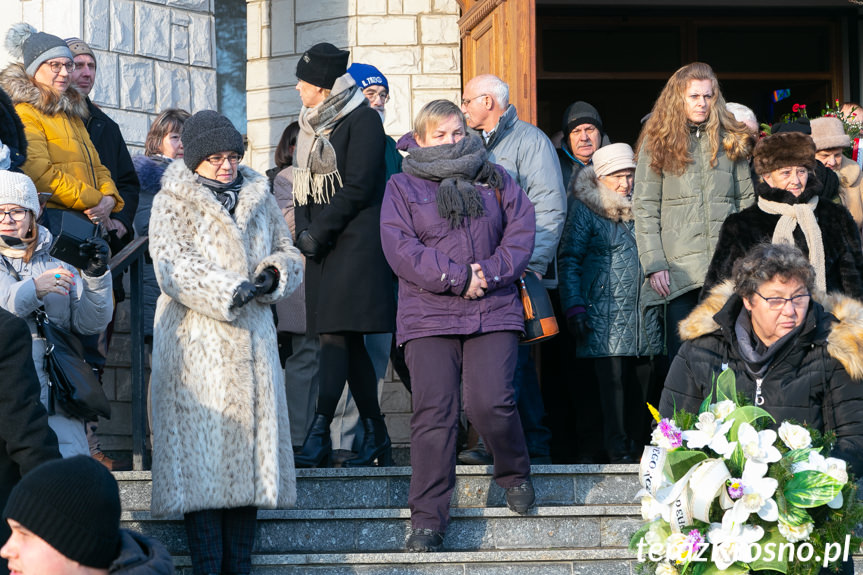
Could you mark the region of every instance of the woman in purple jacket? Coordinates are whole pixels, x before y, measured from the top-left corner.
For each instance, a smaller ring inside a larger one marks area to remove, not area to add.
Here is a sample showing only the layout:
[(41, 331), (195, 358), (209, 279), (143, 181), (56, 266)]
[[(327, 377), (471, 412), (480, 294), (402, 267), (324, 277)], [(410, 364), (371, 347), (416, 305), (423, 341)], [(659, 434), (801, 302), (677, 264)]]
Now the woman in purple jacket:
[(406, 360), (412, 376), (411, 464), (413, 469), (409, 495), (412, 529), (406, 545), (409, 551), (435, 551), (441, 548), (449, 516), (449, 503), (455, 484), (456, 445), (460, 384), (463, 380), (463, 408), (495, 457), (494, 480), (505, 490), (508, 508), (522, 514), (534, 505), (528, 453), (514, 399), (512, 381), (516, 363), (518, 339), (525, 322), (515, 282), (524, 273), (533, 249), (536, 218), (530, 200), (504, 169), (489, 162), (481, 138), (467, 135), (464, 116), (454, 103), (438, 99), (426, 105), (416, 117), (413, 133), (401, 139), (400, 147), (408, 151), (401, 174), (393, 175), (387, 185), (381, 212), (381, 237), (385, 256), (399, 279), (397, 343), (405, 346)]

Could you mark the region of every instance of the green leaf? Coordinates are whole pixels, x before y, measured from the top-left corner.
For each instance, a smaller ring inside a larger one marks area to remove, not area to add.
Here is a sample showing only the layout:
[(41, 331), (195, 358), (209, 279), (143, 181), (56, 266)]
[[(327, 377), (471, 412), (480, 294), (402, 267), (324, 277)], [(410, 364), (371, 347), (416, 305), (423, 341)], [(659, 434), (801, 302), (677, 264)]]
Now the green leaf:
[(729, 368), (727, 368), (719, 374), (716, 381), (717, 397), (717, 403), (726, 400), (736, 401), (737, 396), (736, 387), (736, 381), (734, 372)]
[(804, 461), (808, 461), (810, 452), (821, 452), (820, 448), (805, 448), (801, 449), (797, 449), (791, 450), (785, 454), (783, 458), (790, 468), (791, 465)]
[(671, 476), (671, 480), (675, 482), (682, 478), (692, 467), (701, 461), (705, 460), (709, 457), (705, 452), (701, 451), (679, 449), (667, 453), (667, 464)]
[(803, 509), (794, 505), (788, 504), (782, 492), (777, 492), (775, 498), (778, 507), (779, 519), (788, 524), (794, 526), (799, 526), (812, 521), (810, 515)]
[(629, 551), (638, 551), (638, 542), (643, 538), (650, 529), (651, 525), (650, 521), (641, 526), (633, 535), (630, 540), (629, 545)]
[(705, 413), (703, 412), (709, 411), (710, 404), (712, 403), (712, 389), (711, 393), (704, 399), (699, 408), (698, 414)]
[(787, 483), (784, 490), (784, 495), (788, 503), (803, 508), (812, 508), (821, 506), (833, 500), (841, 491), (844, 484), (824, 473), (813, 470), (807, 470), (795, 474)]
[(750, 405), (737, 408), (727, 416), (726, 420), (732, 420), (734, 422), (729, 433), (729, 441), (737, 441), (739, 428), (742, 423), (751, 423), (765, 417), (772, 421), (776, 420), (766, 411), (759, 407)]
[[(783, 573), (787, 573), (788, 569), (787, 552), (781, 561), (779, 558), (779, 553), (780, 545), (788, 542), (779, 532), (776, 526), (766, 530), (764, 537), (758, 543), (763, 555), (749, 564), (752, 571), (767, 570), (777, 571)], [(774, 554), (774, 559), (769, 561), (764, 558), (769, 543), (773, 543), (772, 547)]]
[(742, 448), (738, 442), (729, 460), (731, 464), (729, 470), (733, 477), (741, 477), (745, 464), (745, 457)]

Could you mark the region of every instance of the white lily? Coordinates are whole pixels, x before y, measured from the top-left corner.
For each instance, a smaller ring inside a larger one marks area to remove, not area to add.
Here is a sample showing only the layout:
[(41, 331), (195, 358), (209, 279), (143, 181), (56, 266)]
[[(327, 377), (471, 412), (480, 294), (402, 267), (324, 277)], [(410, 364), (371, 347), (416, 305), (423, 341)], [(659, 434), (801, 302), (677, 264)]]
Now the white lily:
[(710, 411), (715, 415), (717, 419), (724, 419), (734, 411), (738, 407), (732, 400), (724, 400), (717, 403), (710, 404)]
[(811, 447), (811, 434), (807, 429), (801, 426), (795, 425), (785, 420), (778, 429), (778, 434), (781, 439), (789, 449), (803, 449)]
[(761, 477), (766, 476), (768, 464), (781, 460), (781, 455), (777, 448), (773, 445), (777, 438), (776, 431), (769, 430), (756, 431), (752, 425), (744, 422), (738, 429), (738, 442), (747, 461), (746, 466), (754, 465), (751, 472)]
[[(797, 463), (792, 466), (792, 472), (796, 473), (801, 471), (812, 470), (824, 473), (840, 482), (844, 484), (848, 482), (847, 464), (844, 460), (830, 457), (825, 457), (819, 453), (814, 451), (810, 452), (808, 461), (802, 461)], [(827, 503), (828, 507), (835, 509), (840, 509), (845, 502), (841, 491), (834, 499)]]
[(731, 421), (723, 421), (710, 411), (705, 411), (699, 415), (698, 421), (695, 425), (695, 429), (682, 432), (682, 439), (687, 442), (688, 449), (700, 449), (706, 446), (715, 452), (725, 457), (730, 457), (733, 446), (729, 452), (731, 445), (726, 438), (726, 434), (734, 423)]
[(747, 525), (736, 519), (733, 510), (727, 510), (723, 516), (722, 523), (712, 523), (707, 535), (708, 541), (714, 545), (711, 558), (719, 570), (724, 570), (737, 561), (747, 561), (751, 559), (750, 546), (764, 536), (764, 530), (759, 526)]
[(773, 478), (763, 476), (760, 472), (761, 467), (747, 460), (742, 476), (743, 494), (734, 504), (732, 510), (740, 523), (747, 521), (751, 513), (757, 513), (760, 518), (766, 521), (773, 522), (778, 521), (778, 507), (773, 497), (778, 486), (778, 481)]

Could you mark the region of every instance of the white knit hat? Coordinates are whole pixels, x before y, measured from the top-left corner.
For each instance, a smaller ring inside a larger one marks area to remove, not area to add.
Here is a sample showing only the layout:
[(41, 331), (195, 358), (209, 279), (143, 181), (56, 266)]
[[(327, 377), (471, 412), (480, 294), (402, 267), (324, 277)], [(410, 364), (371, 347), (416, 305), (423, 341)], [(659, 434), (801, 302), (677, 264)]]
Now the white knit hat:
[(598, 177), (605, 176), (624, 169), (634, 169), (636, 166), (634, 160), (634, 153), (632, 149), (628, 144), (622, 143), (616, 143), (604, 146), (598, 149), (592, 156), (592, 162), (595, 173)]
[(811, 120), (811, 136), (816, 146), (816, 151), (849, 147), (851, 144), (850, 138), (845, 131), (841, 120), (835, 117), (822, 117)]
[(40, 211), (37, 190), (32, 180), (26, 174), (4, 170), (0, 170), (0, 205), (9, 204), (17, 205), (25, 208), (38, 215)]

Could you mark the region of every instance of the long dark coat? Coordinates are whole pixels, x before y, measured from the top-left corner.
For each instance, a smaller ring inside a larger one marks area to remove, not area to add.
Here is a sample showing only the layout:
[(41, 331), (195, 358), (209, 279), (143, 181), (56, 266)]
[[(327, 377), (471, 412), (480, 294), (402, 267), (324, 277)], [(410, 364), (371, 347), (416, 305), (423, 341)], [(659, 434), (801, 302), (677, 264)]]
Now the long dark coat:
[[(825, 257), (826, 288), (828, 292), (837, 291), (859, 300), (863, 300), (863, 255), (860, 238), (856, 225), (847, 209), (843, 206), (826, 200), (822, 196), (814, 211), (822, 235)], [(731, 276), (734, 262), (759, 243), (770, 242), (780, 216), (762, 211), (757, 203), (735, 214), (730, 215), (723, 224), (719, 234), (718, 242), (705, 278), (702, 297), (713, 287)], [(823, 190), (817, 179), (812, 178), (798, 198), (786, 191), (772, 188), (762, 181), (756, 188), (757, 195), (771, 201), (790, 204), (804, 203)], [(794, 231), (795, 244), (807, 255), (809, 250), (802, 230), (799, 226)]]
[[(40, 385), (32, 358), (32, 339), (27, 323), (4, 309), (0, 308), (0, 383), (0, 509), (4, 508), (10, 493), (22, 476), (43, 462), (60, 458), (57, 439), (48, 424), (48, 415), (40, 400)], [(5, 520), (0, 523), (0, 541), (6, 542), (11, 533)], [(6, 560), (0, 558), (0, 574), (8, 573)]]
[(309, 203), (295, 208), (296, 235), (307, 229), (313, 237), (326, 246), (326, 253), (321, 260), (306, 259), (306, 293), (307, 327), (309, 333), (357, 332), (369, 333), (394, 331), (395, 308), (391, 271), (383, 255), (380, 238), (380, 213), (385, 184), (385, 136), (379, 115), (367, 106), (360, 106), (337, 124), (330, 136), (343, 186), (337, 187), (328, 204)]

